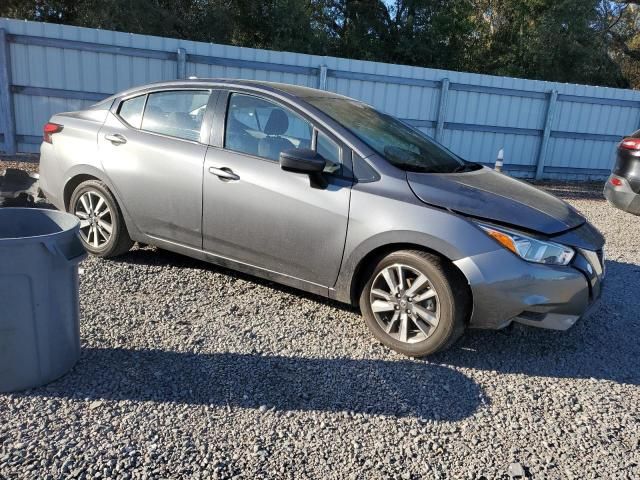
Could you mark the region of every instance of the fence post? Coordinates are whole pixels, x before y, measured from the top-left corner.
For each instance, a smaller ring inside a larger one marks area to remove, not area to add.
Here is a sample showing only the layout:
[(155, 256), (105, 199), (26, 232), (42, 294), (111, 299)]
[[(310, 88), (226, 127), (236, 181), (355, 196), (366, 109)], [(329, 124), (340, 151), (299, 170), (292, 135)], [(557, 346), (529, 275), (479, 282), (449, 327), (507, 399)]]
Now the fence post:
[(181, 47), (177, 49), (177, 79), (186, 79), (186, 50)]
[(543, 179), (544, 169), (546, 158), (552, 123), (554, 118), (558, 94), (558, 90), (552, 90), (550, 94), (542, 137), (540, 147), (538, 154), (535, 178), (537, 180)]
[(327, 71), (328, 69), (326, 65), (322, 65), (320, 66), (319, 75), (319, 86), (318, 88), (322, 90), (326, 90), (327, 88)]
[(449, 88), (450, 81), (447, 77), (441, 80), (441, 86), (438, 109), (436, 124), (435, 139), (438, 142), (442, 142), (442, 139), (445, 121), (447, 105), (447, 100)]
[(11, 93), (11, 81), (12, 83), (10, 56), (9, 43), (7, 37), (7, 33), (5, 29), (0, 28), (0, 130), (4, 135), (4, 150), (7, 154), (12, 155), (16, 153), (15, 117), (13, 103)]

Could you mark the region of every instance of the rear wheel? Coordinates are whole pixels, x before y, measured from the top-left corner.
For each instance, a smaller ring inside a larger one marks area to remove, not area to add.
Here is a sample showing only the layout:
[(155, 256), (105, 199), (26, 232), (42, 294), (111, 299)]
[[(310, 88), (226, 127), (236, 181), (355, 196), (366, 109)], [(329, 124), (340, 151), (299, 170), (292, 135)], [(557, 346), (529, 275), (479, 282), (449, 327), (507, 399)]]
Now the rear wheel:
[(133, 244), (128, 233), (120, 210), (113, 196), (104, 183), (97, 180), (88, 180), (78, 185), (72, 194), (69, 204), (69, 212), (75, 215), (80, 221), (80, 237), (87, 251), (97, 256), (104, 257), (113, 257), (127, 252)]
[(363, 289), (360, 298), (360, 307), (366, 323), (376, 338), (397, 352), (410, 356), (421, 357), (444, 349), (454, 343), (464, 331), (465, 320), (468, 313), (469, 296), (464, 284), (453, 267), (435, 255), (420, 251), (407, 250), (391, 253), (377, 263)]

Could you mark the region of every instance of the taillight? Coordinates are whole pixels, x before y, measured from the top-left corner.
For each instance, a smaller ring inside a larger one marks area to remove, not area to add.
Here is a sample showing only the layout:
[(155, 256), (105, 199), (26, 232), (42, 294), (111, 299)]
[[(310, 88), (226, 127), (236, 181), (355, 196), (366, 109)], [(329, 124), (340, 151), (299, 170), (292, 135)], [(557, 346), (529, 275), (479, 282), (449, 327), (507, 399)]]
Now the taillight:
[(640, 138), (624, 138), (620, 144), (619, 143), (619, 147), (624, 149), (631, 150), (640, 150)]
[(611, 177), (610, 182), (612, 185), (616, 186), (620, 186), (622, 185), (622, 181), (619, 178), (615, 177)]
[(53, 134), (58, 133), (63, 130), (63, 126), (58, 124), (48, 122), (44, 125), (43, 132), (43, 141), (52, 144), (52, 138)]

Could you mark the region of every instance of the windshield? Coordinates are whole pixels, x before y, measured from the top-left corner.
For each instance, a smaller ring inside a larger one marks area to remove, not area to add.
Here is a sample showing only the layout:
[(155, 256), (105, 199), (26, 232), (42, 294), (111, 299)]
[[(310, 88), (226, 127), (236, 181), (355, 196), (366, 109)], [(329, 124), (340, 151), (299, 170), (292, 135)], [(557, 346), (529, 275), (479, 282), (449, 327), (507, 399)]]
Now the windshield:
[(409, 126), (391, 116), (378, 111), (367, 105), (356, 101), (340, 98), (313, 97), (304, 99), (344, 126), (365, 143), (395, 166), (407, 171), (431, 173), (449, 173), (473, 170), (481, 166), (465, 161), (432, 140), (420, 131)]

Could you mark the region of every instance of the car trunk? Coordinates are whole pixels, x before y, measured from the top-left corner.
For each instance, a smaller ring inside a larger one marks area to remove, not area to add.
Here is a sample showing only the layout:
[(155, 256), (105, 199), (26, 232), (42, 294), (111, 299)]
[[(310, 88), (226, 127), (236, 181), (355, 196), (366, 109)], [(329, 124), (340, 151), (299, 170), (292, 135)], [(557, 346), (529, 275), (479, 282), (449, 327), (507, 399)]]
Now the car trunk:
[(632, 190), (636, 193), (640, 194), (640, 149), (636, 148), (640, 146), (640, 139), (636, 138), (637, 132), (632, 138), (639, 140), (637, 147), (632, 149), (619, 146), (617, 150), (617, 155), (616, 162), (612, 170), (614, 174), (627, 179)]

